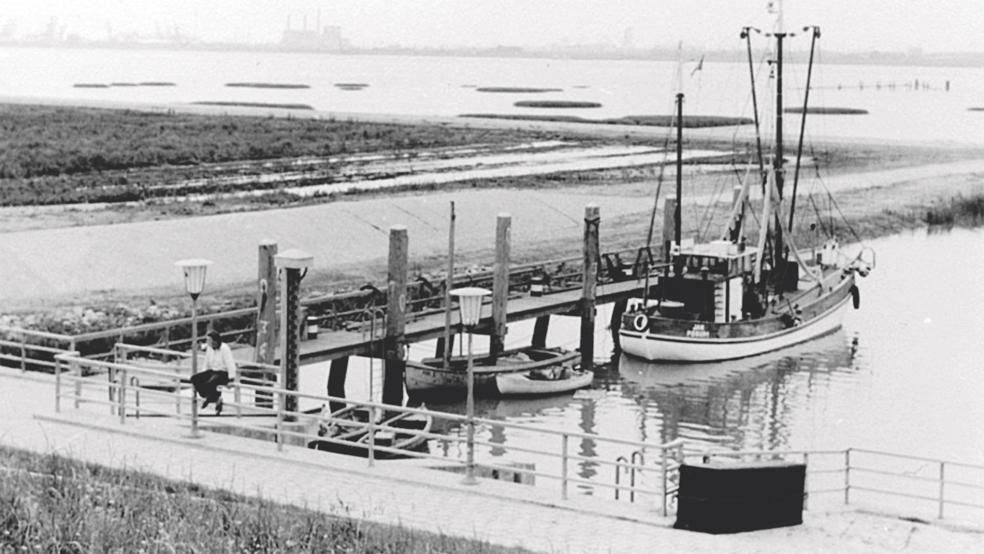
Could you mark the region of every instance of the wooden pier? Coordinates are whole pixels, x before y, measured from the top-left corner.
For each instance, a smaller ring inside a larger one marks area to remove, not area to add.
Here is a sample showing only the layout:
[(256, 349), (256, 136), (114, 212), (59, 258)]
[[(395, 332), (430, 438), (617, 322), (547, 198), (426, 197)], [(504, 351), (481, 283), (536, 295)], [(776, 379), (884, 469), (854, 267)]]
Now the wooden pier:
[[(300, 356), (302, 363), (311, 363), (336, 359), (349, 356), (367, 356), (379, 358), (383, 356), (384, 329), (376, 329), (376, 337), (370, 337), (370, 331), (321, 331), (315, 339), (301, 340), (300, 345)], [(568, 290), (542, 296), (514, 296), (509, 299), (506, 318), (511, 322), (547, 317), (553, 315), (582, 316), (582, 290)], [(406, 323), (403, 336), (408, 344), (442, 338), (444, 333), (444, 312), (416, 317)], [(605, 304), (640, 296), (644, 285), (642, 281), (634, 280), (612, 283), (599, 287), (595, 300), (597, 304)], [(489, 315), (482, 319), (475, 333), (492, 335), (493, 317)], [(455, 315), (453, 327), (456, 333), (459, 329)]]
[[(280, 353), (287, 352), (300, 363), (332, 361), (327, 390), (330, 395), (343, 396), (349, 356), (364, 356), (384, 360), (383, 402), (402, 405), (407, 344), (438, 339), (435, 357), (444, 357), (453, 345), (453, 335), (461, 331), (457, 316), (449, 318), (448, 289), (459, 286), (481, 286), (491, 290), (490, 307), (473, 332), (490, 336), (488, 356), (494, 357), (502, 351), (508, 322), (536, 319), (531, 346), (544, 346), (551, 315), (579, 316), (581, 368), (592, 370), (594, 354), (595, 313), (597, 304), (615, 303), (610, 328), (617, 346), (619, 324), (629, 298), (642, 296), (656, 257), (649, 246), (628, 251), (601, 253), (600, 246), (601, 213), (597, 205), (587, 205), (584, 214), (583, 253), (580, 259), (565, 260), (552, 271), (544, 264), (521, 267), (510, 267), (511, 215), (500, 213), (496, 221), (494, 266), (484, 275), (449, 275), (436, 287), (421, 278), (411, 284), (408, 274), (408, 240), (406, 227), (397, 224), (390, 229), (387, 281), (385, 289), (369, 286), (363, 291), (334, 296), (281, 309), (280, 321), (272, 321), (272, 310), (257, 310), (257, 362), (267, 354), (270, 329), (287, 327), (289, 333), (279, 332), (281, 338)], [(272, 297), (269, 257), (276, 256), (276, 246), (265, 240), (260, 246), (258, 302)], [(297, 382), (298, 362), (283, 364), (280, 379), (289, 385)], [(280, 297), (299, 298), (299, 279), (286, 284), (281, 278)], [(453, 223), (449, 243), (449, 260), (453, 255)], [(361, 299), (365, 301), (353, 310), (350, 302)], [(295, 319), (286, 323), (285, 314), (290, 312)], [(633, 257), (627, 264), (621, 256)]]

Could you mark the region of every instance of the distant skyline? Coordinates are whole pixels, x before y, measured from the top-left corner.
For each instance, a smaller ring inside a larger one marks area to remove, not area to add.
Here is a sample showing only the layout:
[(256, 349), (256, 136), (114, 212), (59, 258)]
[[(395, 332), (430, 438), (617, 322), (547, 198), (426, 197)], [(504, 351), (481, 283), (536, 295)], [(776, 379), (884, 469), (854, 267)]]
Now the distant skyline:
[[(393, 46), (432, 48), (483, 48), (499, 46), (538, 47), (580, 44), (600, 44), (638, 48), (665, 47), (683, 40), (685, 47), (724, 50), (739, 48), (738, 31), (744, 24), (771, 30), (775, 16), (767, 12), (767, 0), (287, 0), (4, 0), (0, 18), (0, 30), (20, 39), (41, 36), (49, 29), (64, 36), (75, 35), (88, 40), (104, 40), (112, 36), (166, 37), (180, 34), (208, 42), (278, 43), (289, 20), (293, 29), (339, 26), (345, 39), (358, 48)], [(881, 51), (984, 52), (984, 34), (977, 31), (984, 22), (984, 0), (787, 0), (783, 2), (787, 29), (794, 31), (806, 25), (819, 25), (823, 31), (822, 47), (829, 51), (856, 52)]]

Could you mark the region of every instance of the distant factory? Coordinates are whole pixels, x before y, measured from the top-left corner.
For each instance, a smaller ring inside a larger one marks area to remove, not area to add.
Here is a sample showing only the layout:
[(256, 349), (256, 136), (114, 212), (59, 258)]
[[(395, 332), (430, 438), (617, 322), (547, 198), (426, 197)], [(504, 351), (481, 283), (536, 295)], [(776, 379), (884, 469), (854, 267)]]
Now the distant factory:
[(306, 14), (302, 19), (301, 29), (293, 29), (291, 21), (291, 16), (287, 17), (286, 27), (283, 32), (279, 47), (284, 50), (296, 51), (340, 52), (346, 49), (348, 45), (346, 40), (342, 36), (341, 26), (331, 25), (322, 26), (319, 12), (314, 28), (309, 30)]

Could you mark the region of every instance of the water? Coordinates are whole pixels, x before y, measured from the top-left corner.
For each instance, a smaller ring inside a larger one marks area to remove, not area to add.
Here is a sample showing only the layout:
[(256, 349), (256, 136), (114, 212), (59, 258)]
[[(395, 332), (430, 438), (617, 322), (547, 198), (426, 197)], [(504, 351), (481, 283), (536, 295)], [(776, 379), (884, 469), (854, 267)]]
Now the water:
[[(956, 230), (932, 234), (918, 231), (871, 242), (879, 254), (877, 268), (861, 285), (861, 310), (848, 314), (842, 330), (806, 344), (746, 360), (690, 366), (662, 366), (625, 359), (598, 368), (593, 387), (575, 394), (536, 400), (479, 400), (476, 411), (483, 417), (657, 443), (684, 436), (717, 448), (758, 449), (863, 447), (981, 463), (984, 444), (967, 424), (984, 420), (984, 368), (979, 360), (984, 359), (984, 292), (978, 283), (984, 267), (982, 230)], [(672, 62), (346, 56), (301, 54), (29, 49), (0, 49), (1, 95), (76, 101), (140, 102), (154, 105), (209, 100), (307, 103), (321, 111), (450, 115), (474, 112), (529, 113), (511, 103), (527, 98), (599, 101), (605, 106), (595, 110), (564, 110), (549, 113), (595, 117), (671, 113), (673, 66)], [(879, 140), (984, 142), (980, 129), (984, 113), (967, 111), (984, 90), (983, 69), (856, 66), (820, 66), (815, 77), (814, 105), (869, 109), (866, 116), (810, 116), (811, 135)], [(750, 97), (732, 92), (747, 89), (747, 65), (709, 63), (687, 82), (687, 111), (695, 114), (750, 115)], [(378, 397), (381, 369), (378, 363), (368, 372), (365, 361), (352, 360), (348, 393), (352, 398)], [(577, 346), (578, 320), (555, 318), (548, 341), (554, 345)], [(557, 86), (563, 93), (520, 95), (478, 93), (473, 86)], [(532, 440), (521, 432), (495, 427), (478, 429), (480, 439), (521, 445)], [(76, 82), (174, 81), (177, 87), (72, 88)], [(234, 81), (305, 83), (312, 88), (299, 90), (261, 90), (224, 87)], [(799, 105), (805, 67), (792, 65), (788, 77), (788, 105)], [(326, 366), (303, 371), (302, 390), (323, 392)], [(612, 342), (603, 327), (609, 314), (600, 308), (595, 351), (602, 357), (611, 352)], [(607, 451), (586, 440), (575, 448), (582, 455), (610, 460), (626, 452)], [(528, 343), (531, 322), (510, 326), (509, 346)], [(371, 86), (362, 91), (340, 91), (334, 83), (363, 81)], [(417, 358), (432, 354), (432, 345), (416, 345), (410, 355)], [(500, 449), (480, 449), (478, 461), (500, 457)], [(917, 79), (931, 90), (908, 91), (903, 84)], [(576, 469), (583, 478), (596, 475), (590, 463)], [(431, 407), (463, 412), (463, 404)]]
[[(133, 102), (157, 105), (203, 101), (227, 101), (307, 104), (320, 111), (452, 116), (467, 113), (574, 115), (591, 118), (673, 113), (676, 67), (673, 62), (380, 56), (345, 56), (324, 54), (0, 48), (1, 96), (51, 98), (80, 102)], [(814, 69), (811, 106), (866, 108), (870, 114), (851, 116), (810, 116), (807, 126), (812, 137), (971, 143), (983, 143), (984, 112), (969, 112), (968, 108), (982, 105), (979, 96), (984, 89), (984, 69), (889, 66), (844, 66), (819, 64)], [(687, 114), (752, 116), (747, 63), (705, 63), (702, 72), (684, 72)], [(550, 110), (514, 107), (513, 102), (526, 99), (579, 100), (603, 103), (598, 109)], [(790, 63), (785, 76), (787, 106), (801, 106), (807, 68), (801, 63)], [(513, 86), (559, 88), (563, 91), (540, 94), (478, 93), (476, 86)], [(278, 90), (225, 87), (225, 83), (246, 81), (306, 84), (308, 89)], [(149, 81), (174, 81), (175, 87), (144, 87), (74, 88), (74, 83), (122, 83)], [(344, 91), (333, 85), (356, 82), (370, 85), (361, 91)], [(755, 54), (763, 87), (768, 73), (761, 54)], [(787, 134), (799, 129), (798, 117), (787, 116)], [(803, 62), (807, 56), (796, 51), (786, 59)], [(771, 117), (763, 107), (763, 124), (768, 126)], [(921, 90), (911, 90), (917, 79)], [(762, 88), (759, 99), (769, 96)]]
[[(652, 364), (624, 357), (597, 368), (593, 386), (575, 393), (539, 399), (477, 399), (476, 410), (478, 417), (659, 444), (682, 436), (712, 449), (757, 450), (865, 448), (980, 464), (984, 458), (984, 443), (972, 425), (984, 419), (984, 339), (984, 289), (979, 284), (984, 262), (978, 251), (984, 242), (984, 229), (935, 232), (918, 231), (871, 241), (878, 255), (876, 270), (860, 281), (862, 309), (848, 312), (842, 329), (816, 340), (768, 354), (729, 362), (683, 365)], [(478, 440), (540, 449), (542, 439), (511, 428), (479, 426)], [(554, 317), (547, 344), (574, 347), (578, 341), (579, 319)], [(572, 453), (612, 461), (628, 449), (585, 440), (572, 443)], [(354, 359), (349, 372), (348, 396), (366, 398), (369, 374)], [(595, 345), (598, 358), (612, 358), (612, 344), (605, 327), (609, 314), (600, 307)], [(522, 455), (504, 453), (501, 448), (479, 448), (477, 461), (522, 461)], [(508, 345), (528, 344), (532, 326), (521, 322), (509, 326)], [(575, 470), (582, 478), (612, 479), (591, 464), (581, 462)], [(427, 405), (432, 408), (464, 414), (464, 402)], [(431, 356), (433, 344), (412, 346), (410, 357)], [(324, 387), (324, 372), (304, 375), (314, 387)], [(378, 399), (382, 364), (374, 365), (374, 396)], [(476, 351), (486, 348), (476, 337)]]

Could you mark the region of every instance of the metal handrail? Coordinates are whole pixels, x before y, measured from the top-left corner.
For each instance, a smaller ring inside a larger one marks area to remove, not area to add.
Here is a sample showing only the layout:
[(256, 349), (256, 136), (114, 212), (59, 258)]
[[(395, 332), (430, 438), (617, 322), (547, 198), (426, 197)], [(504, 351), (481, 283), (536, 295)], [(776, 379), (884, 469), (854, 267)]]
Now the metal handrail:
[[(563, 431), (523, 424), (478, 418), (475, 424), (509, 428), (540, 435), (561, 437), (561, 451), (508, 446), (509, 453), (526, 453), (559, 461), (561, 469), (549, 471), (503, 466), (495, 459), (481, 465), (490, 469), (503, 470), (559, 481), (561, 495), (566, 498), (569, 484), (583, 484), (598, 489), (613, 489), (618, 499), (621, 491), (628, 491), (630, 501), (635, 501), (636, 494), (662, 497), (664, 515), (668, 512), (669, 501), (678, 493), (677, 479), (680, 464), (690, 457), (699, 456), (703, 460), (752, 456), (761, 458), (814, 460), (819, 456), (835, 457), (840, 467), (821, 467), (808, 473), (812, 475), (845, 473), (843, 487), (806, 488), (808, 494), (844, 492), (846, 503), (851, 504), (850, 491), (881, 493), (939, 503), (938, 517), (943, 518), (945, 506), (961, 506), (984, 509), (984, 505), (957, 498), (947, 498), (945, 492), (949, 487), (960, 486), (972, 489), (984, 489), (981, 485), (946, 478), (945, 468), (950, 464), (984, 473), (984, 465), (948, 461), (866, 449), (765, 451), (726, 451), (694, 452), (685, 448), (694, 443), (681, 439), (662, 444), (652, 444), (585, 433)], [(131, 413), (138, 418), (143, 414), (169, 415), (183, 421), (193, 419), (177, 410), (173, 414), (145, 404), (140, 395), (150, 398), (177, 398), (177, 405), (189, 401), (181, 386), (182, 379), (173, 373), (126, 363), (114, 363), (84, 358), (75, 353), (57, 355), (56, 388), (56, 409), (60, 409), (60, 399), (74, 397), (77, 406), (82, 403), (108, 404), (123, 424)], [(308, 399), (327, 405), (335, 401), (376, 413), (382, 411), (425, 415), (461, 425), (467, 421), (467, 416), (294, 391), (274, 386), (245, 384), (237, 380), (230, 384), (235, 390)], [(375, 416), (364, 422), (346, 420), (346, 424), (370, 435), (367, 444), (368, 462), (371, 466), (379, 452), (391, 452), (413, 457), (448, 461), (448, 457), (425, 453), (408, 452), (375, 444), (375, 434), (382, 431), (413, 433), (417, 431), (377, 423)], [(286, 428), (282, 423), (274, 427), (263, 426), (239, 418), (218, 418), (213, 422), (221, 426), (264, 431), (277, 438), (278, 449), (282, 449), (286, 438), (314, 439), (332, 442), (332, 437), (321, 437), (307, 430)], [(883, 470), (861, 462), (857, 453), (872, 454), (892, 459), (937, 464), (937, 478)], [(568, 453), (568, 443), (572, 439), (586, 439), (634, 448), (629, 457), (619, 456), (615, 462)], [(900, 490), (898, 486), (874, 485), (858, 482), (858, 474), (868, 472), (924, 483), (940, 482), (939, 495), (915, 494)], [(272, 416), (283, 422), (285, 416), (292, 416), (301, 423), (331, 422), (331, 415), (253, 406), (241, 402), (238, 398), (229, 405), (243, 412)], [(568, 464), (572, 461), (615, 467), (615, 483), (610, 483), (569, 475)], [(103, 388), (117, 392), (115, 401), (81, 398), (83, 384), (86, 390)], [(145, 376), (175, 383), (173, 391), (148, 390), (140, 386)], [(109, 382), (83, 377), (83, 368), (115, 371), (119, 378)], [(445, 435), (422, 431), (418, 433), (424, 439), (463, 444), (466, 438), (457, 434)], [(635, 481), (639, 473), (650, 469), (661, 479), (659, 488), (650, 488)], [(646, 465), (644, 451), (660, 455), (655, 465)], [(473, 444), (503, 449), (502, 443), (479, 440)], [(75, 389), (65, 394), (61, 391), (63, 381), (74, 382)], [(631, 480), (628, 484), (621, 483), (620, 472), (625, 472)]]

